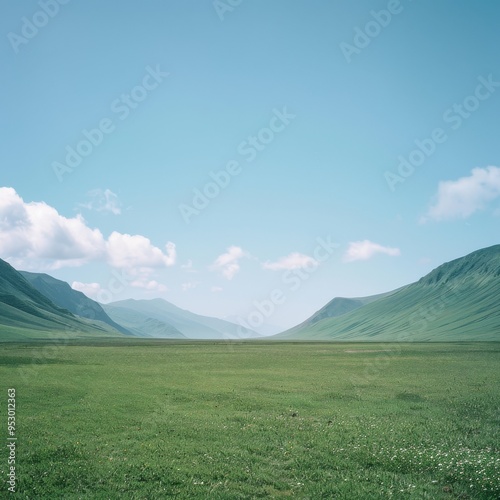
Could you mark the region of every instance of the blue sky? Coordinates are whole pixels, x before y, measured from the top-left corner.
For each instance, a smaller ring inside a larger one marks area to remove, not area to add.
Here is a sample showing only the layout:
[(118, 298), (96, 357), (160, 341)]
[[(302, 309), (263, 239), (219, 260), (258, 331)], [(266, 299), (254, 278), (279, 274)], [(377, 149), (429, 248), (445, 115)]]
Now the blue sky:
[[(194, 312), (288, 328), (305, 319), (335, 296), (362, 296), (387, 291), (418, 279), (441, 263), (498, 242), (500, 215), (500, 160), (499, 156), (500, 64), (498, 57), (500, 4), (492, 2), (390, 0), (347, 2), (287, 0), (154, 1), (133, 2), (7, 1), (0, 22), (2, 71), (1, 88), (2, 172), (0, 198), (0, 256), (19, 268), (49, 273), (102, 300), (161, 297)], [(69, 151), (81, 151), (81, 160), (66, 158)]]

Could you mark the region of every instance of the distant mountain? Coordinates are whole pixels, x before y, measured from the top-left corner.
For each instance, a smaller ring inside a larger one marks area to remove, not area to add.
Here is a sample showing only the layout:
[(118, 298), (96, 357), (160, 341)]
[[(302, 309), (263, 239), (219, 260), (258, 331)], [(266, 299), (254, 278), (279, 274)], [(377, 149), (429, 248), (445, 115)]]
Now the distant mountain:
[(67, 335), (76, 337), (81, 336), (98, 335), (115, 336), (121, 334), (109, 326), (99, 321), (92, 321), (77, 317), (67, 309), (58, 306), (32, 286), (23, 275), (6, 262), (0, 259), (0, 340), (39, 338)]
[[(500, 341), (500, 245), (495, 245), (443, 264), (416, 282), (394, 291), (369, 297), (353, 298), (335, 298), (304, 322), (289, 330), (267, 338), (279, 340), (395, 341)], [(18, 272), (8, 263), (0, 259), (0, 340), (60, 337), (65, 333), (75, 337), (132, 335), (146, 337), (187, 339), (220, 339), (265, 338), (254, 331), (245, 329), (231, 322), (195, 314), (180, 308), (162, 299), (144, 300), (127, 300), (101, 305), (72, 289), (68, 284), (44, 274)]]
[(162, 320), (152, 317), (148, 314), (125, 306), (119, 306), (114, 304), (107, 304), (103, 306), (109, 315), (135, 335), (141, 337), (166, 338), (171, 338), (188, 339), (185, 335), (172, 325)]
[(78, 316), (92, 320), (102, 321), (118, 331), (127, 335), (132, 335), (127, 329), (113, 321), (106, 313), (98, 302), (93, 301), (81, 292), (75, 290), (67, 283), (46, 274), (35, 273), (19, 271), (22, 276), (37, 290), (55, 304), (60, 307), (65, 309)]
[[(262, 336), (270, 336), (284, 331), (285, 328), (272, 324), (267, 323), (263, 323), (263, 324), (257, 327), (253, 326), (252, 329), (257, 333)], [(241, 320), (245, 320), (239, 316), (235, 315), (230, 315), (223, 318), (226, 321), (236, 324), (240, 324)]]
[(178, 332), (183, 336), (195, 339), (232, 339), (261, 337), (257, 333), (251, 330), (247, 330), (233, 323), (216, 318), (199, 315), (180, 308), (162, 299), (142, 300), (129, 299), (102, 305), (110, 317), (132, 331), (141, 332), (145, 336), (150, 336), (150, 332), (144, 325), (145, 319), (153, 319), (160, 322), (173, 332)]
[(500, 245), (495, 245), (441, 265), (417, 282), (364, 303), (360, 304), (358, 299), (335, 299), (302, 324), (270, 338), (277, 339), (341, 340), (364, 341), (417, 341), (500, 340)]

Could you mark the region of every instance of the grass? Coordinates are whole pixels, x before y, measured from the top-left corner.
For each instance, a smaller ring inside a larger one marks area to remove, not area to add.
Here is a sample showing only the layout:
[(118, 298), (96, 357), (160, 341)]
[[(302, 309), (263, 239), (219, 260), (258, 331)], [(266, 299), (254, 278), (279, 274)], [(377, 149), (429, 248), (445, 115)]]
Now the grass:
[[(62, 345), (48, 342), (3, 344), (0, 350), (0, 422), (6, 422), (7, 387), (15, 387), (17, 392), (18, 498), (63, 499), (138, 499), (165, 498), (208, 499), (293, 498), (310, 499), (406, 499), (495, 499), (500, 497), (500, 343), (439, 344), (239, 343), (130, 340), (87, 341)], [(0, 474), (6, 478), (6, 449), (2, 446)]]

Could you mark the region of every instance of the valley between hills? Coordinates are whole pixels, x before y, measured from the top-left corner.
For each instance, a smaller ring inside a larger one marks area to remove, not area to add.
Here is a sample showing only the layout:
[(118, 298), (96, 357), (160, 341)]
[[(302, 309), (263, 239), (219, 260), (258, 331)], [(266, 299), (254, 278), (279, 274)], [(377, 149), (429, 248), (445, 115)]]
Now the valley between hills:
[(102, 305), (72, 288), (69, 284), (45, 274), (18, 271), (5, 261), (0, 260), (0, 339), (6, 341), (54, 338), (116, 337), (169, 339), (228, 340), (254, 339), (284, 341), (352, 341), (402, 342), (499, 341), (500, 335), (500, 245), (495, 245), (443, 264), (419, 280), (395, 290), (369, 297), (353, 298), (336, 297), (299, 325), (275, 335), (265, 336), (235, 323), (217, 318), (200, 315), (178, 307), (164, 299), (138, 300), (129, 299)]

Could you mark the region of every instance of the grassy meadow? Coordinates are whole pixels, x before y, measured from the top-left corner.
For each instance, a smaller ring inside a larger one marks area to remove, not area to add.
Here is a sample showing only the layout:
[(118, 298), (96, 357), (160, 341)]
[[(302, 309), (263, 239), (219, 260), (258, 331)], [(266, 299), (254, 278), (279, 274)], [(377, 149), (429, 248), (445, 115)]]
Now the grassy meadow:
[[(419, 344), (230, 342), (185, 342), (137, 340), (58, 342), (5, 343), (0, 346), (0, 381), (1, 435), (5, 444), (7, 388), (17, 389), (17, 492), (13, 497), (36, 499), (148, 499), (165, 498), (206, 499), (296, 498), (307, 499), (490, 499), (500, 499), (500, 343)], [(7, 449), (2, 445), (0, 475), (7, 477)], [(0, 497), (8, 496), (4, 480)]]

